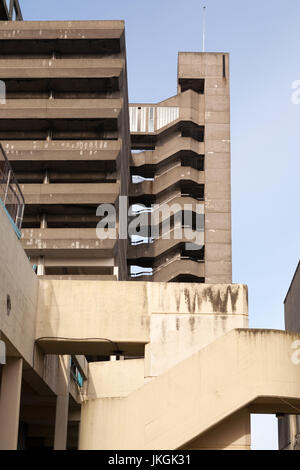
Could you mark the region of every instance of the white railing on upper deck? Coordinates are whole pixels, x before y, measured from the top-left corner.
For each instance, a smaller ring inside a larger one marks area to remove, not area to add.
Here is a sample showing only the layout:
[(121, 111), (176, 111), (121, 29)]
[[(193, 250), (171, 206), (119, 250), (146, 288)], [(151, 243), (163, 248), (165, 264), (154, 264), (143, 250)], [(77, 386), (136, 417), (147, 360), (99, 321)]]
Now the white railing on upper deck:
[(154, 132), (179, 119), (179, 107), (165, 107), (143, 106), (129, 106), (130, 124), (130, 132), (136, 132), (149, 133)]

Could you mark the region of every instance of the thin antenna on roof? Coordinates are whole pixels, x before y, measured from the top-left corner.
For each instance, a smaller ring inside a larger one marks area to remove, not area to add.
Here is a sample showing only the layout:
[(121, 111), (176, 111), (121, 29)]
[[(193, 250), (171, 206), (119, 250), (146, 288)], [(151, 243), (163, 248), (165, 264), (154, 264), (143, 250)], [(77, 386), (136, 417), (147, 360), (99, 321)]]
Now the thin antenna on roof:
[(205, 52), (205, 48), (206, 32), (206, 6), (204, 6), (203, 9), (203, 48), (202, 48), (204, 53)]

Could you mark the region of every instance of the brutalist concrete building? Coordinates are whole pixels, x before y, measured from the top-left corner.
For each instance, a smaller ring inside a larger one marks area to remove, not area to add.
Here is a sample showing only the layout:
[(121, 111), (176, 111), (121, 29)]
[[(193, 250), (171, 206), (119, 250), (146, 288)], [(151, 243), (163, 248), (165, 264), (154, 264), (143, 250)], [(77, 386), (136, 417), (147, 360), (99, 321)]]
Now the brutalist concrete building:
[[(176, 208), (171, 216), (176, 219), (176, 211), (182, 212), (182, 224), (184, 224), (184, 213), (189, 210), (202, 218), (196, 229), (202, 231), (197, 244), (192, 250), (186, 249), (186, 238), (177, 239), (172, 236), (165, 240), (163, 227), (156, 239), (130, 247), (128, 255), (129, 263), (142, 268), (134, 271), (143, 273), (143, 266), (152, 269), (151, 276), (147, 275), (147, 280), (164, 281), (222, 283), (230, 283), (232, 279), (230, 168), (230, 109), (229, 86), (229, 55), (220, 53), (178, 53), (178, 92), (175, 96), (155, 105), (143, 104), (130, 105), (131, 143), (133, 151), (131, 163), (131, 174), (146, 179), (131, 186), (130, 196), (133, 203), (146, 206), (167, 204)], [(168, 228), (173, 236), (175, 228), (173, 221)], [(195, 229), (192, 215), (190, 228)], [(157, 221), (162, 226), (163, 217)]]
[[(178, 57), (178, 90), (175, 96), (157, 104), (128, 104), (125, 36), (124, 21), (22, 21), (19, 2), (2, 2), (0, 30), (0, 363), (0, 449), (251, 449), (250, 413), (293, 414), (300, 406), (300, 375), (291, 358), (292, 345), (300, 341), (299, 332), (248, 329), (248, 293), (246, 285), (232, 284), (231, 273), (230, 138), (229, 59), (228, 53), (180, 53)], [(139, 230), (131, 233), (127, 229), (142, 215)], [(101, 235), (115, 233), (114, 237), (99, 236), (98, 222), (103, 223)], [(156, 213), (154, 237), (152, 231), (152, 216)], [(111, 210), (116, 219), (106, 219)]]
[(95, 229), (97, 224), (96, 209), (102, 203), (117, 204), (119, 195), (128, 195), (128, 181), (130, 144), (128, 114), (124, 26), (122, 22), (95, 22), (64, 22), (17, 22), (7, 22), (2, 24), (0, 34), (1, 51), (0, 62), (0, 79), (6, 84), (6, 104), (0, 109), (0, 139), (25, 198), (26, 206), (23, 222), (23, 245), (39, 275), (63, 278), (87, 276), (91, 279), (127, 278), (127, 240), (98, 240)]
[[(231, 282), (230, 137), (229, 54), (180, 53), (178, 57), (178, 95), (155, 105), (131, 105), (128, 109), (125, 38), (123, 22), (94, 22), (87, 22), (26, 22), (19, 22), (17, 31), (14, 22), (3, 23), (0, 34), (1, 52), (0, 79), (5, 82), (7, 104), (0, 109), (0, 139), (25, 198), (26, 206), (23, 223), (23, 245), (39, 275), (64, 278), (87, 276), (91, 279), (127, 279), (133, 265), (137, 266), (133, 273), (135, 280), (222, 283)], [(113, 204), (118, 208), (120, 195), (129, 197), (128, 204), (143, 204), (150, 209), (152, 205), (175, 207), (175, 214), (168, 214), (170, 229), (167, 238), (162, 228), (154, 239), (149, 237), (137, 243), (129, 239), (129, 251), (127, 257), (127, 239), (100, 239), (96, 237), (95, 227), (98, 221), (96, 210), (100, 204)], [(191, 212), (190, 230), (198, 230), (198, 242), (189, 250), (184, 236), (174, 237), (174, 223), (179, 211), (184, 225), (184, 212)], [(138, 177), (146, 180), (134, 185), (131, 178)], [(201, 221), (196, 227), (193, 223), (197, 213)], [(129, 116), (130, 120), (132, 156), (130, 154)], [(147, 277), (142, 275), (145, 267), (149, 270)]]
[[(284, 301), (285, 321), (285, 327), (288, 332), (300, 332), (300, 260), (299, 262)], [(283, 414), (278, 414), (279, 450), (300, 450), (300, 409), (295, 409), (293, 414), (288, 416)], [(295, 343), (293, 346), (294, 358), (295, 366), (300, 365), (300, 358), (299, 349), (300, 343)]]

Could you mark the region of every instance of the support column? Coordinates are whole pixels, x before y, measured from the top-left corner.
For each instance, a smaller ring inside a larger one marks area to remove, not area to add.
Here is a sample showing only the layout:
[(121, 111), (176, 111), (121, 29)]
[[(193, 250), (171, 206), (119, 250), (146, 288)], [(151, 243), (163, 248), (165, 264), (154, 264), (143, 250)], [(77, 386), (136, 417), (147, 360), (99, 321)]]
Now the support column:
[(68, 417), (69, 405), (69, 398), (70, 376), (70, 356), (59, 356), (58, 361), (58, 386), (57, 388), (58, 392), (56, 404), (55, 432), (54, 441), (54, 450), (66, 450), (67, 444)]
[(21, 390), (22, 380), (22, 372), (23, 362), (22, 358), (15, 358), (9, 357), (6, 364), (3, 367), (0, 394), (0, 450), (16, 450), (18, 442), (19, 419), (20, 409)]

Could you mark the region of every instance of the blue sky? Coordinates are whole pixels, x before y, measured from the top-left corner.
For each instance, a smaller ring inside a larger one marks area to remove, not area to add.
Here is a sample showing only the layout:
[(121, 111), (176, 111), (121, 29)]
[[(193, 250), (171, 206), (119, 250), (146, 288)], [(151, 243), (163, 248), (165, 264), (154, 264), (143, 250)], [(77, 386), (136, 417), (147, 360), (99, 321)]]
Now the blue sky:
[[(156, 102), (176, 94), (177, 62), (177, 51), (200, 51), (202, 46), (202, 6), (207, 5), (207, 51), (228, 51), (231, 57), (232, 200), (233, 220), (233, 281), (249, 285), (250, 327), (265, 328), (284, 328), (283, 301), (300, 256), (299, 243), (300, 224), (299, 209), (300, 179), (300, 105), (293, 105), (291, 101), (293, 81), (300, 80), (299, 50), (300, 46), (300, 2), (296, 0), (281, 1), (277, 0), (249, 1), (233, 0), (184, 0), (111, 0), (107, 1), (93, 0), (20, 0), (25, 20), (125, 19), (126, 23), (129, 93), (131, 102)], [(277, 448), (277, 432), (273, 416), (253, 418), (253, 448)]]

